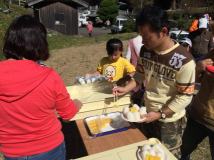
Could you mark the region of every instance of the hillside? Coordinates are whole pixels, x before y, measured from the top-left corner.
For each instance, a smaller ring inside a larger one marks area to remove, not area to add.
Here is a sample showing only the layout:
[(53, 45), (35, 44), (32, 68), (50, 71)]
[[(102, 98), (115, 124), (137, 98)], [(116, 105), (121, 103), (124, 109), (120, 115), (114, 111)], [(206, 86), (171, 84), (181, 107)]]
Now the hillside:
[(13, 20), (17, 17), (24, 14), (28, 14), (27, 9), (23, 8), (25, 7), (14, 5), (10, 5), (9, 7), (11, 12), (6, 14), (6, 13), (1, 12), (3, 11), (2, 10), (7, 10), (9, 8), (5, 5), (4, 5), (3, 1), (0, 1), (0, 9), (1, 7), (0, 14), (0, 60), (2, 60), (4, 58), (2, 50), (3, 48), (3, 39), (6, 32), (6, 31)]

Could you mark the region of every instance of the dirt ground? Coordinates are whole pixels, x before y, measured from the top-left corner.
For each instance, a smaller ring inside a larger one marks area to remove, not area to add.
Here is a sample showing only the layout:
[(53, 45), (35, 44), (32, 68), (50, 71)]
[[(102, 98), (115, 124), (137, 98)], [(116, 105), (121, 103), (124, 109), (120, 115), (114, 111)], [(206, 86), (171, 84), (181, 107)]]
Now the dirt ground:
[[(63, 80), (66, 86), (68, 86), (73, 85), (77, 83), (75, 77), (82, 76), (87, 73), (90, 73), (96, 70), (99, 60), (107, 55), (105, 47), (106, 43), (107, 42), (103, 42), (101, 43), (97, 43), (97, 45), (92, 45), (77, 47), (73, 47), (59, 50), (51, 51), (51, 55), (49, 59), (44, 63), (49, 67), (53, 67), (53, 69), (59, 73)], [(191, 160), (211, 160), (209, 145), (209, 141), (207, 137), (191, 155)], [(73, 147), (75, 147), (75, 142), (70, 141), (74, 139), (71, 134), (74, 132), (69, 130), (74, 127), (71, 126), (75, 124), (67, 124), (67, 126), (64, 125), (66, 124), (61, 124), (65, 126), (63, 126), (62, 130), (65, 136), (66, 145), (68, 148), (66, 149), (68, 154), (71, 149), (73, 153)], [(126, 52), (128, 41), (123, 41), (124, 46), (124, 50), (123, 57), (124, 57)], [(79, 157), (77, 152), (73, 157), (73, 155), (69, 156), (69, 160), (71, 157), (71, 159)], [(4, 159), (0, 152), (0, 160), (4, 160)], [(77, 141), (81, 141), (81, 138), (76, 137)], [(85, 155), (85, 150), (83, 150), (81, 155)]]
[[(99, 62), (102, 58), (107, 56), (106, 47), (106, 42), (100, 42), (102, 43), (97, 43), (97, 45), (92, 45), (77, 47), (73, 47), (59, 50), (51, 51), (51, 55), (50, 58), (44, 63), (49, 67), (51, 67), (60, 74), (66, 86), (75, 85), (73, 84), (77, 83), (75, 77), (83, 76), (87, 73), (91, 73), (95, 71)], [(123, 41), (124, 49), (123, 56), (124, 58), (125, 54), (127, 47), (128, 41)]]

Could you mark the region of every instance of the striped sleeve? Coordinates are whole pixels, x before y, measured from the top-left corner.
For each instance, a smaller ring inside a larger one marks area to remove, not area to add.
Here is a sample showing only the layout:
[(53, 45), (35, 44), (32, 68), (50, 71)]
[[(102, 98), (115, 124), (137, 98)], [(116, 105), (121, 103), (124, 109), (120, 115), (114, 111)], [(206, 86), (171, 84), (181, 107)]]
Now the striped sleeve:
[(134, 76), (133, 77), (138, 84), (142, 84), (145, 79), (144, 68), (143, 68), (141, 59), (139, 56), (138, 61), (136, 67), (136, 71)]
[(182, 66), (178, 72), (177, 73), (176, 79), (177, 83), (178, 92), (179, 94), (175, 96), (175, 97), (170, 103), (168, 106), (172, 111), (176, 112), (180, 112), (191, 102), (194, 90), (195, 78), (195, 63), (192, 59), (191, 61)]

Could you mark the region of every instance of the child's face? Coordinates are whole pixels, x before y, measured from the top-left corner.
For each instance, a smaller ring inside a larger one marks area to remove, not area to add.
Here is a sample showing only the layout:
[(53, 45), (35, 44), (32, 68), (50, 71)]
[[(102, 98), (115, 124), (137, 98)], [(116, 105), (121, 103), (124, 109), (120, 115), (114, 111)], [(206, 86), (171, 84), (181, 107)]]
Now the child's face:
[(120, 57), (121, 57), (122, 51), (116, 50), (118, 51), (113, 51), (115, 52), (111, 55), (108, 55), (110, 61), (115, 62), (117, 62)]

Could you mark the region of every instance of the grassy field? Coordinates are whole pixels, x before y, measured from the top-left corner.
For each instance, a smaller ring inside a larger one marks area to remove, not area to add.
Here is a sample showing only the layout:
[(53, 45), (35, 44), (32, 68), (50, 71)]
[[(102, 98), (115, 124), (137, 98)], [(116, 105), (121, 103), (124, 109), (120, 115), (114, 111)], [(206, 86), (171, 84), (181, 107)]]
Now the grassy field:
[[(137, 33), (126, 33), (122, 34), (115, 34), (111, 35), (111, 34), (99, 36), (89, 38), (89, 37), (71, 36), (62, 35), (58, 35), (50, 37), (47, 37), (47, 39), (49, 46), (49, 50), (56, 50), (70, 47), (74, 47), (83, 46), (91, 44), (97, 44), (101, 42), (106, 41), (112, 38), (117, 38), (123, 40), (131, 39), (132, 38), (137, 36)], [(5, 60), (5, 58), (3, 55), (2, 49), (3, 47), (3, 36), (0, 36), (0, 49), (1, 47), (0, 54), (0, 61)]]

